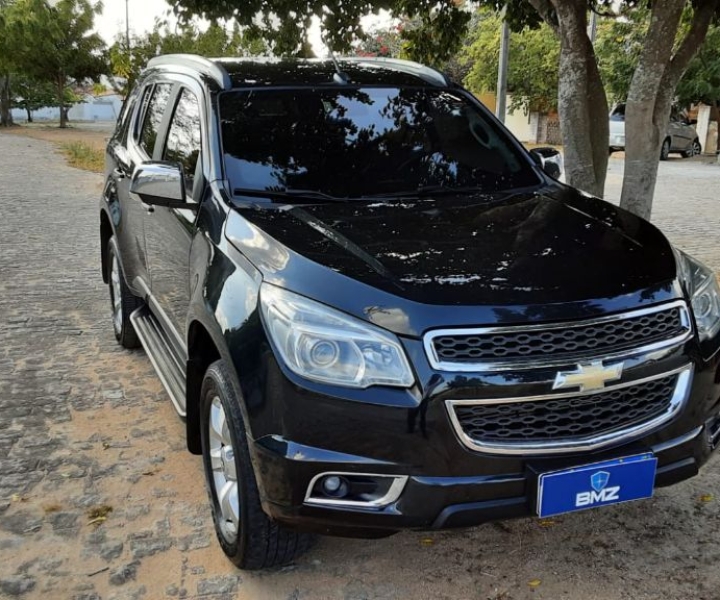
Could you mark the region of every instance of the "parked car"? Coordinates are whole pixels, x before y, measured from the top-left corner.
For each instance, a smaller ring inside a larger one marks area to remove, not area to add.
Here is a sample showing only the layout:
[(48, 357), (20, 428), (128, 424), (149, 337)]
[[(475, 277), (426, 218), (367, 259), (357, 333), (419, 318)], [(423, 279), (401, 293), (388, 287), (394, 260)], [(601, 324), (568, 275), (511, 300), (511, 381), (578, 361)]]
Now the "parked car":
[[(619, 208), (560, 183), (543, 170), (542, 156), (527, 151), (472, 95), (435, 70), (408, 61), (357, 58), (322, 60), (209, 59), (173, 55), (152, 59), (129, 96), (107, 148), (105, 183), (99, 212), (103, 279), (109, 286), (114, 334), (125, 348), (144, 347), (186, 428), (188, 450), (202, 455), (215, 529), (224, 553), (240, 568), (258, 569), (289, 561), (307, 547), (310, 533), (380, 538), (403, 529), (444, 529), (527, 515), (546, 516), (649, 497), (655, 489), (696, 475), (720, 440), (720, 291), (711, 269), (676, 249), (654, 226)], [(557, 163), (544, 167), (557, 176)]]
[[(662, 145), (660, 159), (666, 161), (670, 153), (680, 153), (685, 159), (702, 153), (702, 147), (692, 121), (685, 117), (673, 111), (670, 118)], [(625, 104), (617, 104), (611, 112), (609, 124), (610, 132), (610, 154), (616, 151), (625, 151)]]

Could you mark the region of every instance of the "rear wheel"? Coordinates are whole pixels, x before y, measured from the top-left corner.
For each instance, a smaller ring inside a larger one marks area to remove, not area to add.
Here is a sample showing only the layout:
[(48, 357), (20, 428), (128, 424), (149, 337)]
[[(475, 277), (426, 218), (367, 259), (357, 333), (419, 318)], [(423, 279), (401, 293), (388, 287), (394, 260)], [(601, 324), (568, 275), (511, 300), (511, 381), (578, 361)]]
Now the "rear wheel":
[(702, 151), (702, 148), (698, 139), (695, 139), (688, 150), (682, 153), (682, 157), (689, 158), (695, 156), (700, 155)]
[(275, 523), (263, 512), (248, 448), (244, 424), (237, 397), (232, 386), (228, 370), (223, 361), (217, 361), (208, 368), (201, 388), (201, 436), (204, 466), (216, 533), (223, 551), (237, 567), (248, 570), (262, 569), (287, 563), (306, 550), (310, 544), (311, 536), (288, 530)]
[(660, 160), (667, 160), (669, 156), (671, 144), (670, 140), (669, 138), (664, 140), (661, 149)]
[(131, 293), (126, 283), (113, 237), (109, 242), (107, 254), (108, 260), (107, 271), (113, 322), (115, 337), (122, 346), (129, 349), (139, 348), (141, 344), (130, 320), (131, 313), (142, 305), (142, 300)]

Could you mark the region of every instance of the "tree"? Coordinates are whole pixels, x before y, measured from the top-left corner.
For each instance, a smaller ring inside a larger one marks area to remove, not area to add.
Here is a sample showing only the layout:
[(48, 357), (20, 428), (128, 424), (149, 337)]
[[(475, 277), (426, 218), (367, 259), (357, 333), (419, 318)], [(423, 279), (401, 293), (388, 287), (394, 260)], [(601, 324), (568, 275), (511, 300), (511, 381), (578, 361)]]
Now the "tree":
[[(546, 25), (534, 29), (526, 28), (517, 33), (511, 33), (508, 73), (508, 92), (512, 95), (511, 110), (521, 108), (526, 111), (533, 110), (547, 112), (556, 109), (558, 96), (558, 67), (560, 47), (558, 41)], [(463, 80), (465, 84), (472, 92), (496, 91), (502, 21), (498, 14), (483, 9), (475, 26), (470, 30), (460, 55), (460, 61), (469, 64), (469, 71)]]
[(255, 56), (267, 53), (267, 46), (260, 38), (254, 37), (234, 23), (231, 28), (213, 22), (207, 29), (201, 30), (194, 22), (182, 22), (173, 27), (165, 20), (157, 19), (152, 30), (143, 36), (133, 38), (130, 48), (127, 48), (124, 36), (120, 36), (110, 49), (109, 55), (112, 72), (116, 79), (115, 88), (124, 95), (150, 59), (161, 54), (180, 53), (190, 53), (209, 57), (218, 56)]
[[(603, 194), (607, 169), (609, 133), (607, 100), (593, 46), (588, 36), (588, 11), (609, 14), (618, 6), (625, 9), (649, 5), (649, 0), (479, 0), (480, 4), (506, 9), (506, 18), (514, 31), (538, 26), (543, 20), (560, 41), (558, 93), (558, 106), (566, 158), (566, 176), (571, 184), (599, 196)], [(680, 78), (705, 37), (710, 22), (717, 12), (719, 0), (654, 0), (649, 8), (650, 23), (628, 93), (626, 116), (626, 166), (621, 205), (644, 217), (650, 216), (662, 139), (660, 133), (669, 117), (671, 101)], [(396, 14), (419, 18), (421, 26), (405, 33), (405, 48), (415, 59), (434, 64), (445, 60), (457, 50), (471, 16), (458, 0), (223, 0), (177, 0), (175, 9), (181, 16), (200, 15), (211, 18), (236, 17), (241, 24), (263, 31), (280, 52), (285, 52), (305, 39), (313, 16), (318, 16), (334, 49), (347, 49), (361, 33), (360, 18), (367, 13), (384, 9)], [(689, 14), (687, 28), (680, 28), (683, 9)]]
[(102, 11), (102, 3), (91, 4), (90, 0), (58, 0), (51, 5), (45, 0), (17, 0), (12, 11), (12, 25), (9, 38), (16, 56), (15, 63), (17, 70), (38, 81), (50, 82), (54, 85), (55, 101), (60, 110), (60, 127), (66, 127), (69, 102), (73, 97), (67, 93), (68, 87), (90, 79), (95, 80), (108, 71), (105, 42), (94, 32), (94, 17)]
[(10, 81), (10, 76), (12, 69), (12, 55), (8, 37), (9, 23), (9, 13), (11, 3), (7, 0), (0, 0), (0, 126), (7, 127), (12, 125)]
[(53, 105), (56, 97), (52, 84), (45, 82), (41, 82), (25, 76), (17, 76), (13, 78), (12, 87), (12, 104), (14, 108), (21, 108), (26, 111), (28, 122), (32, 122), (32, 112), (48, 106)]

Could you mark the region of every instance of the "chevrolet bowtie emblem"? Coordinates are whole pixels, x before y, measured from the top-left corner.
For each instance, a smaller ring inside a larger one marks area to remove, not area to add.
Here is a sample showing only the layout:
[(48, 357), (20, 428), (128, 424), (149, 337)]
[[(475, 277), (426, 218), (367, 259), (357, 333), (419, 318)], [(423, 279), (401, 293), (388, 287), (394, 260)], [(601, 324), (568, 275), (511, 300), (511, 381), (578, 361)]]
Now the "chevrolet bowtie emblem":
[(620, 379), (623, 371), (623, 362), (609, 366), (604, 366), (601, 361), (594, 361), (590, 363), (578, 364), (575, 370), (571, 371), (561, 371), (557, 373), (552, 389), (562, 389), (579, 387), (581, 391), (596, 390), (603, 389), (606, 383)]

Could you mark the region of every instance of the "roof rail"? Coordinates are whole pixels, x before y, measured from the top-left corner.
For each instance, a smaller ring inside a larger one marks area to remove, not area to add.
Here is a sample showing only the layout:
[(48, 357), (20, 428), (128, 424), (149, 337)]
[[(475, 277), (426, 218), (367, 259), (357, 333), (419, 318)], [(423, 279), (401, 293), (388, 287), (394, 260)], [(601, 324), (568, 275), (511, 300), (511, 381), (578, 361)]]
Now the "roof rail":
[(222, 89), (228, 89), (232, 88), (232, 83), (228, 73), (220, 64), (201, 56), (192, 54), (169, 54), (157, 56), (151, 59), (148, 63), (147, 68), (163, 66), (179, 66), (191, 69), (200, 73), (208, 76), (215, 80)]
[(439, 71), (416, 62), (401, 59), (381, 57), (343, 57), (339, 60), (350, 62), (382, 66), (417, 76), (430, 83), (443, 86), (447, 86), (451, 84), (447, 77)]

